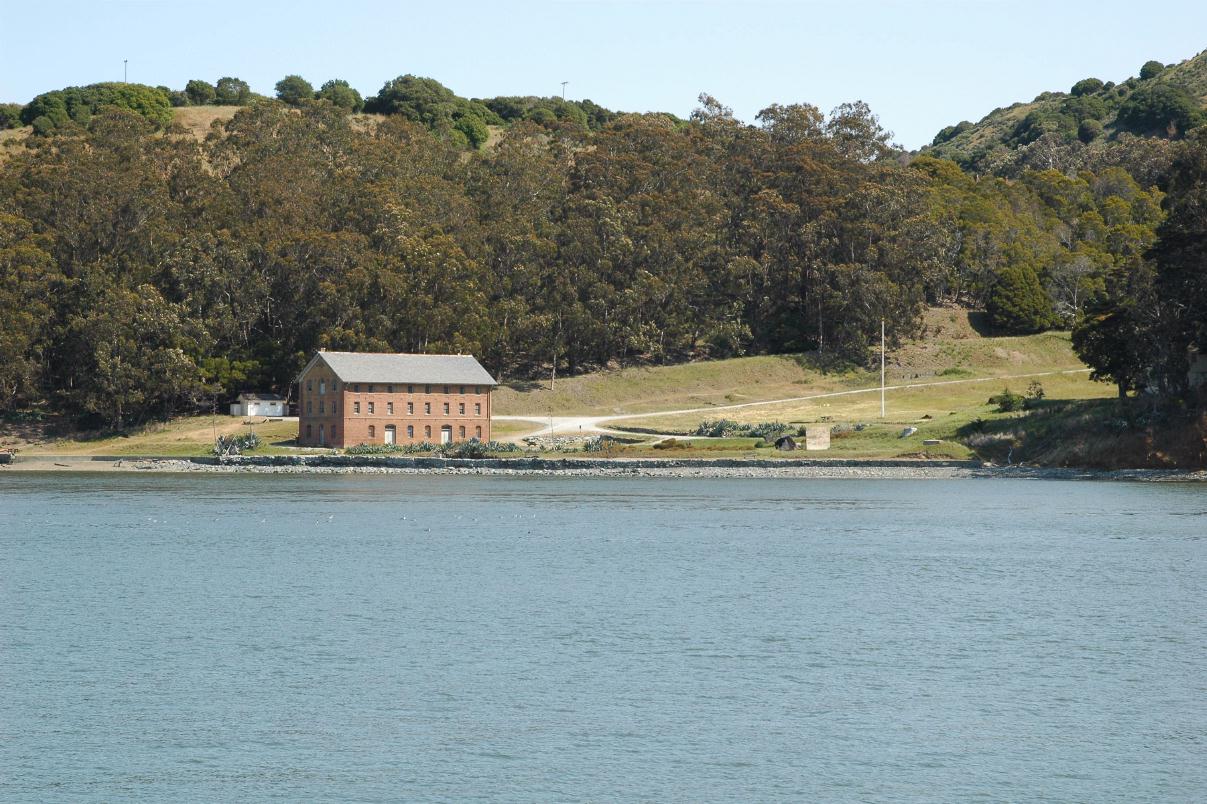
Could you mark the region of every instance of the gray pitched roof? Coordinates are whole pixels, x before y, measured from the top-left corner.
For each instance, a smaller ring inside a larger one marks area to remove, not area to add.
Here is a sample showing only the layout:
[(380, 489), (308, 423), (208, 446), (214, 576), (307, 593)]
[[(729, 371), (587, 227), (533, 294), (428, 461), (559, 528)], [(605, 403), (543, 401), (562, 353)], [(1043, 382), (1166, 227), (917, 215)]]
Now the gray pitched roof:
[(498, 384), (472, 355), (363, 353), (320, 351), (302, 373), (306, 373), (315, 360), (323, 360), (342, 382), (458, 384), (494, 386)]
[(280, 401), (285, 401), (285, 397), (276, 394), (260, 393), (251, 393), (245, 392), (238, 395), (238, 401), (267, 401), (271, 402)]

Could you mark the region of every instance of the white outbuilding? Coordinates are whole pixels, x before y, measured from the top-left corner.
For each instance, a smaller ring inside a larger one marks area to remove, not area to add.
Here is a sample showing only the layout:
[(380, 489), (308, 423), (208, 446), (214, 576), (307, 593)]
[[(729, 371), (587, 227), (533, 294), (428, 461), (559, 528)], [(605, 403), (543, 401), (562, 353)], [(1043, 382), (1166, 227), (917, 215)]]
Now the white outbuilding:
[(230, 413), (233, 416), (253, 417), (257, 416), (270, 417), (284, 417), (286, 410), (286, 398), (273, 394), (241, 393), (236, 402), (231, 404)]

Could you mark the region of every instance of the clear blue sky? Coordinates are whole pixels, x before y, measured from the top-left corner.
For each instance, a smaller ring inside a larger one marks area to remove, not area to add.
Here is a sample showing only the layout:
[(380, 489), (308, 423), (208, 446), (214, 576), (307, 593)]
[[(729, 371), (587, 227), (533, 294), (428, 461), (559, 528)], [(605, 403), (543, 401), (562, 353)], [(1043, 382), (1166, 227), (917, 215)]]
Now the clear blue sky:
[(1086, 76), (1117, 81), (1136, 74), (1144, 60), (1181, 61), (1207, 48), (1207, 2), (1192, 0), (1161, 2), (1062, 0), (798, 0), (739, 2), (730, 0), (548, 0), (544, 2), (411, 2), (313, 1), (111, 2), (0, 0), (0, 100), (25, 102), (38, 93), (63, 86), (122, 79), (122, 59), (129, 59), (129, 80), (180, 89), (189, 78), (241, 77), (265, 95), (284, 74), (299, 73), (316, 85), (331, 77), (343, 77), (365, 94), (374, 94), (386, 80), (405, 72), (434, 77), (466, 97), (559, 93), (565, 79), (569, 98), (589, 98), (605, 106), (628, 111), (663, 110), (686, 116), (703, 90), (715, 95), (747, 121), (769, 103), (811, 102), (826, 111), (845, 100), (866, 100), (903, 146), (916, 147), (929, 141), (939, 128), (963, 119), (977, 120), (995, 107), (1068, 86)]

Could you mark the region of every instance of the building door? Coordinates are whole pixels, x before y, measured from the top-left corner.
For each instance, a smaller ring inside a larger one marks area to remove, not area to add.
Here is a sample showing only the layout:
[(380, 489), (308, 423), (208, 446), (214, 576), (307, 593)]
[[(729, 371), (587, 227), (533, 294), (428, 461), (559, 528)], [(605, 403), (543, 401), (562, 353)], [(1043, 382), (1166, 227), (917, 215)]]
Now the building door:
[(387, 425), (384, 432), (385, 444), (392, 445), (396, 443), (396, 429), (395, 425)]
[(449, 444), (452, 440), (452, 428), (450, 425), (446, 425), (441, 428), (440, 440), (441, 438), (441, 444)]

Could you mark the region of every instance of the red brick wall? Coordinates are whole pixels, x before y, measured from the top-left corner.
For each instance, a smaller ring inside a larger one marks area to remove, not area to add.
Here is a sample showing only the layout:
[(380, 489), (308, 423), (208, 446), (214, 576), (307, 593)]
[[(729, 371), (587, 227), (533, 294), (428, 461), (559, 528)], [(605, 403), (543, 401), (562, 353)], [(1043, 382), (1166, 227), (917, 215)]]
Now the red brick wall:
[(440, 443), (442, 426), (450, 426), (453, 441), (464, 441), (476, 437), (483, 441), (490, 441), (490, 386), (426, 384), (345, 384), (337, 380), (326, 366), (320, 363), (301, 379), (299, 386), (299, 445), (320, 446), (320, 426), (326, 446), (343, 447), (361, 444), (384, 444), (387, 425), (395, 426), (397, 444), (425, 441)]

